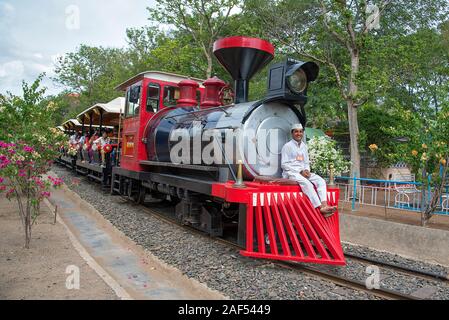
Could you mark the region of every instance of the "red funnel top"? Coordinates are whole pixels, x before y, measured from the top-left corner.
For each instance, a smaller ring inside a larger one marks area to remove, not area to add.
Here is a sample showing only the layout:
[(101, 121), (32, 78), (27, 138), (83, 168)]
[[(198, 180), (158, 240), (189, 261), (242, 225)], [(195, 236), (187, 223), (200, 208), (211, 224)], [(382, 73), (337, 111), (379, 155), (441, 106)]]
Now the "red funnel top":
[(213, 50), (216, 57), (223, 66), (231, 75), (235, 81), (235, 86), (236, 103), (247, 101), (248, 91), (248, 83), (252, 76), (269, 63), (274, 57), (274, 48), (272, 44), (262, 39), (237, 36), (217, 40), (214, 44)]

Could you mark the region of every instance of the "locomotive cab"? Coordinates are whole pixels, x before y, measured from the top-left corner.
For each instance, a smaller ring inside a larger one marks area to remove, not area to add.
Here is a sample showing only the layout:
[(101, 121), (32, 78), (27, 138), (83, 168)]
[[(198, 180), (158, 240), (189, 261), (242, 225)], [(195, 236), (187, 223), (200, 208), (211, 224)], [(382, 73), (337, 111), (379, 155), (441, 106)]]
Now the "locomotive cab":
[(136, 76), (119, 85), (116, 89), (126, 92), (125, 97), (125, 105), (122, 134), (121, 167), (128, 170), (141, 171), (145, 169), (140, 165), (140, 161), (148, 160), (144, 142), (143, 144), (145, 127), (141, 125), (147, 123), (152, 118), (154, 114), (164, 109), (175, 107), (179, 98), (179, 90), (178, 83), (183, 80), (188, 79), (195, 81), (200, 85), (197, 91), (197, 100), (199, 104), (202, 93), (204, 89), (201, 85), (203, 80), (194, 78), (190, 78), (175, 74), (157, 71), (147, 71)]

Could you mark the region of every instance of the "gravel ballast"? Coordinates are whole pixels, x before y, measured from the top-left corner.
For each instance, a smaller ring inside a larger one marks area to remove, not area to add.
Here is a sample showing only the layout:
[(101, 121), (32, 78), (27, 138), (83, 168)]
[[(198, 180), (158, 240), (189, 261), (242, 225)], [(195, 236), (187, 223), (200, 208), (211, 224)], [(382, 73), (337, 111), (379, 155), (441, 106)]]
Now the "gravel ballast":
[[(277, 266), (266, 260), (256, 260), (240, 256), (236, 249), (214, 240), (190, 232), (182, 228), (163, 221), (145, 212), (141, 207), (125, 201), (120, 197), (101, 191), (100, 185), (89, 181), (84, 177), (77, 176), (63, 168), (54, 165), (53, 171), (66, 182), (67, 186), (96, 208), (102, 215), (127, 236), (166, 263), (177, 268), (187, 275), (222, 293), (232, 299), (284, 299), (288, 300), (305, 299), (379, 299), (373, 295), (337, 285), (329, 281)], [(418, 279), (412, 279), (408, 276), (400, 276), (388, 270), (381, 270), (381, 286), (387, 288), (409, 294), (421, 289), (431, 293), (430, 299), (449, 299), (449, 288), (446, 282)], [(445, 268), (403, 258), (387, 253), (373, 251), (367, 248), (345, 244), (343, 250), (359, 255), (375, 256), (380, 260), (390, 261), (410, 267), (444, 274)], [(363, 281), (370, 275), (366, 273), (366, 265), (348, 260), (348, 265), (344, 267), (319, 266), (322, 268)]]

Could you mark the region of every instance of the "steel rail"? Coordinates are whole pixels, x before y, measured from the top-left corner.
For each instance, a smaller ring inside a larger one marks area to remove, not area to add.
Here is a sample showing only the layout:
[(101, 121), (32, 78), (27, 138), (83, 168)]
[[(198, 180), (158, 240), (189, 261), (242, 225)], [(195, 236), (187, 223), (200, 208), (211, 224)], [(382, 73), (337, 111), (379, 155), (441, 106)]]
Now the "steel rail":
[(444, 274), (420, 270), (414, 268), (410, 268), (383, 261), (379, 259), (366, 257), (361, 256), (350, 253), (345, 253), (345, 257), (355, 261), (369, 263), (374, 264), (378, 266), (386, 269), (390, 269), (409, 275), (414, 276), (418, 275), (422, 278), (430, 280), (438, 280), (444, 282), (449, 283), (449, 274)]

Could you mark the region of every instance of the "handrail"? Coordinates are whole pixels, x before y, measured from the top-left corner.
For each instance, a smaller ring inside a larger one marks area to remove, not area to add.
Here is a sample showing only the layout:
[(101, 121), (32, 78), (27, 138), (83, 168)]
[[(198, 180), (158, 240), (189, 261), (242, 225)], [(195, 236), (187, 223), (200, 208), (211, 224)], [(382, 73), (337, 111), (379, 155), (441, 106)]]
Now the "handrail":
[(350, 180), (362, 181), (373, 182), (381, 183), (398, 184), (404, 184), (411, 185), (409, 184), (418, 185), (422, 185), (422, 183), (421, 182), (411, 181), (406, 181), (386, 180), (375, 179), (363, 178), (356, 178), (352, 177), (338, 176), (340, 177), (335, 177), (335, 179)]

